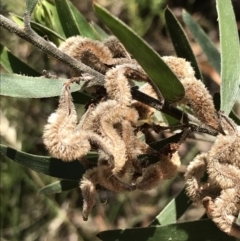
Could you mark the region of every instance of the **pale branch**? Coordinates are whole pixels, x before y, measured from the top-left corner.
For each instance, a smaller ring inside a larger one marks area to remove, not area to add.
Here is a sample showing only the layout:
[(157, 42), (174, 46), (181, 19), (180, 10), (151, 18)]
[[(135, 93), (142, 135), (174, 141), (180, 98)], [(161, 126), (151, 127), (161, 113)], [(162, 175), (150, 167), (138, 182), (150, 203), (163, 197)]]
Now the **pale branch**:
[[(60, 61), (76, 71), (80, 74), (86, 73), (92, 76), (91, 85), (97, 85), (104, 86), (105, 76), (79, 61), (62, 52), (56, 47), (37, 34), (31, 29), (30, 22), (30, 17), (26, 11), (24, 14), (24, 29), (12, 21), (0, 14), (0, 26), (1, 26), (10, 32), (14, 33), (21, 38), (32, 44), (46, 53), (50, 56)], [(174, 117), (184, 123), (189, 123), (189, 121), (193, 122), (199, 125), (201, 130), (205, 129), (206, 133), (216, 136), (217, 132), (212, 130), (205, 126), (197, 119), (193, 116), (182, 111), (176, 108), (172, 107), (166, 103), (163, 106), (163, 99), (159, 100), (153, 98), (141, 92), (136, 88), (132, 87), (131, 91), (133, 98), (158, 110)], [(148, 78), (147, 82), (152, 85)]]

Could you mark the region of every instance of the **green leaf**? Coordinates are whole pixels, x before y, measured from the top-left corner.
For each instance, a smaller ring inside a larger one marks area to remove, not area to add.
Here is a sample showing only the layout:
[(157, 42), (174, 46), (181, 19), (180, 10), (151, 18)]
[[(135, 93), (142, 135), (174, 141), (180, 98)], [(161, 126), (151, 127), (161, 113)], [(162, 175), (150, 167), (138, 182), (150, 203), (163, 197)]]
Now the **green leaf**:
[(168, 204), (155, 219), (151, 224), (150, 226), (165, 225), (173, 223), (176, 223), (178, 219), (182, 216), (192, 203), (189, 198), (186, 194), (185, 187), (175, 198), (171, 200)]
[(219, 74), (220, 74), (221, 68), (220, 61), (220, 54), (216, 47), (215, 47), (213, 43), (205, 33), (203, 29), (197, 24), (191, 16), (190, 14), (189, 14), (185, 11), (183, 11), (183, 18), (184, 22), (186, 25), (190, 30), (193, 36), (199, 44), (207, 57), (207, 58), (210, 63)]
[[(43, 98), (56, 96), (60, 96), (63, 86), (67, 79), (48, 79), (41, 77), (31, 77), (19, 75), (7, 74), (1, 73), (1, 83), (0, 94), (5, 96), (25, 98)], [(79, 85), (74, 83), (71, 86), (70, 92), (74, 92), (81, 89), (82, 84)], [(84, 93), (79, 92), (78, 95), (82, 95), (83, 100), (83, 104), (86, 103), (86, 99), (90, 100), (92, 98)]]
[[(60, 35), (49, 28), (41, 24), (37, 23), (33, 21), (30, 22), (30, 23), (33, 30), (39, 34), (39, 35), (43, 37), (43, 36), (47, 36), (49, 40), (53, 42), (57, 45), (59, 45), (61, 40), (62, 41), (66, 39)], [(11, 14), (11, 16), (13, 20), (14, 21), (21, 26), (23, 25), (23, 18), (14, 14)]]
[(61, 37), (62, 39), (66, 39), (66, 37), (63, 30), (58, 14), (56, 7), (53, 3), (48, 1), (49, 0), (41, 0), (43, 1), (39, 1), (33, 13), (33, 17), (35, 21), (45, 27), (49, 28), (56, 33), (58, 33)]
[(91, 23), (93, 27), (98, 34), (100, 37), (101, 35), (101, 39), (105, 39), (109, 37), (109, 36), (100, 26), (93, 22)]
[(184, 88), (181, 83), (175, 75), (170, 69), (156, 52), (142, 39), (126, 25), (120, 20), (113, 16), (106, 10), (96, 3), (94, 3), (94, 7), (96, 14), (100, 20), (104, 22), (106, 25), (121, 42), (139, 63), (158, 88), (163, 96), (166, 102), (171, 103), (183, 98), (185, 93)]
[(35, 70), (19, 59), (10, 52), (7, 48), (0, 44), (0, 62), (1, 64), (8, 72), (13, 73), (19, 74), (30, 75), (35, 77), (40, 76), (40, 73), (39, 73)]
[(30, 15), (31, 15), (34, 9), (37, 4), (38, 0), (26, 0), (26, 10), (29, 14)]
[(31, 25), (32, 29), (36, 32), (41, 36), (47, 36), (48, 40), (53, 42), (58, 46), (61, 42), (65, 40), (65, 37), (60, 35), (54, 31), (49, 28), (46, 27), (42, 25), (35, 22), (31, 21)]
[(55, 0), (55, 2), (57, 10), (64, 32), (67, 37), (70, 37), (76, 35), (80, 35), (93, 39), (100, 40), (101, 38), (97, 32), (87, 21), (84, 17), (78, 10), (70, 1), (66, 0)]
[[(0, 145), (0, 151), (2, 155), (23, 166), (31, 169), (37, 172), (45, 174), (50, 176), (59, 178), (64, 179), (76, 181), (80, 180), (82, 176), (85, 172), (85, 168), (81, 165), (79, 161), (64, 162), (59, 159), (53, 158), (46, 156), (38, 156), (15, 150), (15, 149), (2, 145)], [(90, 153), (86, 157), (91, 161), (95, 161), (97, 158), (97, 153)]]
[(221, 0), (216, 0), (219, 22), (220, 35), (221, 57), (221, 91), (221, 110), (223, 111), (228, 115), (231, 111), (234, 104), (237, 99), (237, 95), (239, 91), (240, 85), (240, 48), (238, 32), (236, 24), (236, 21), (232, 5), (231, 0), (227, 0), (223, 1)]
[(23, 17), (18, 16), (12, 13), (10, 13), (10, 15), (13, 21), (19, 25), (20, 27), (24, 27)]
[(75, 35), (80, 35), (81, 33), (73, 13), (70, 7), (69, 2), (70, 1), (64, 0), (55, 0), (55, 3), (59, 18), (63, 28), (65, 34), (67, 38), (68, 38)]
[(192, 66), (195, 71), (196, 78), (200, 80), (202, 79), (201, 73), (198, 66), (196, 59), (194, 55), (187, 37), (183, 29), (178, 21), (173, 14), (170, 9), (166, 8), (165, 13), (165, 18), (167, 26), (168, 29), (176, 52), (178, 57), (184, 58), (191, 63)]
[(207, 219), (203, 219), (203, 220), (181, 223), (167, 225), (163, 226), (142, 228), (137, 228), (121, 230), (112, 230), (100, 232), (97, 236), (103, 241), (127, 241), (131, 240), (144, 241), (201, 241), (236, 241), (236, 238), (231, 237), (219, 230), (216, 226), (211, 220)]
[(69, 0), (69, 5), (72, 12), (72, 13), (81, 35), (85, 37), (97, 40), (100, 40), (101, 38), (97, 31), (89, 24), (85, 18), (71, 2)]
[(44, 187), (40, 189), (38, 193), (41, 194), (51, 194), (60, 193), (64, 191), (68, 191), (75, 188), (79, 187), (79, 181), (61, 180), (54, 183), (51, 183), (51, 184)]
[(181, 123), (179, 122), (182, 120), (179, 120), (167, 114), (162, 112), (161, 114), (165, 122), (168, 123), (169, 127), (170, 126), (176, 125)]

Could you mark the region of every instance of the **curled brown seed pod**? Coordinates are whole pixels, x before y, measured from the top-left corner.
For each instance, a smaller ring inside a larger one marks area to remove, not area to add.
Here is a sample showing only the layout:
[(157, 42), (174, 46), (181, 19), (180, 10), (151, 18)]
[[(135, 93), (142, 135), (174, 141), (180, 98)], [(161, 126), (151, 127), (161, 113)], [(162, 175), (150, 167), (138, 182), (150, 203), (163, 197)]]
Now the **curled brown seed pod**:
[(91, 131), (77, 130), (77, 114), (71, 98), (71, 95), (68, 87), (64, 86), (62, 93), (60, 97), (59, 104), (58, 108), (55, 113), (51, 114), (48, 119), (48, 123), (44, 127), (43, 139), (44, 143), (52, 156), (66, 161), (80, 160), (87, 155), (88, 151), (91, 149), (91, 145), (94, 145), (101, 149), (106, 153), (112, 158), (112, 154), (107, 145), (105, 141), (102, 137)]
[[(59, 46), (59, 49), (66, 54), (76, 59), (97, 71), (103, 74), (105, 74), (108, 69), (113, 66), (120, 64), (127, 63), (131, 62), (131, 60), (128, 56), (123, 58), (114, 58), (114, 52), (111, 51), (108, 47), (108, 45), (96, 40), (94, 40), (80, 36), (74, 36), (69, 38)], [(112, 41), (110, 41), (106, 43), (110, 43)]]
[(221, 132), (221, 127), (217, 113), (214, 106), (212, 97), (202, 82), (196, 79), (194, 75), (194, 71), (189, 62), (181, 58), (170, 56), (164, 56), (163, 59), (181, 81), (185, 89), (185, 96), (183, 100), (178, 103), (183, 103), (188, 104), (193, 111), (196, 117), (203, 123)]
[[(202, 201), (207, 213), (220, 229), (230, 235), (235, 237), (240, 238), (240, 225), (237, 221), (237, 217), (240, 212), (240, 128), (228, 117), (220, 113), (221, 125), (226, 135), (219, 134), (217, 137), (215, 142), (210, 149), (208, 153), (198, 155), (188, 167), (185, 175), (186, 181), (186, 187), (187, 193), (193, 201)], [(204, 175), (205, 171), (208, 175), (208, 181), (202, 183), (201, 179)]]

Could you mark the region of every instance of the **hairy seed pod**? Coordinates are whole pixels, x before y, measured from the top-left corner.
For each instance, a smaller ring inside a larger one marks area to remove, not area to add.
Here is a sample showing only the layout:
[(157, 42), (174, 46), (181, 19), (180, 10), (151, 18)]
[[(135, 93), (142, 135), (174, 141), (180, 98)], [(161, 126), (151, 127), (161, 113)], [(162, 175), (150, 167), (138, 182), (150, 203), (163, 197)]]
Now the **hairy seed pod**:
[(115, 36), (110, 36), (110, 37), (104, 40), (103, 43), (104, 45), (108, 47), (108, 48), (111, 52), (113, 56), (113, 58), (126, 58), (130, 60), (132, 59), (128, 53), (125, 48)]
[(166, 56), (162, 58), (166, 63), (181, 81), (185, 89), (185, 98), (179, 103), (184, 103), (188, 104), (193, 111), (196, 117), (203, 123), (221, 132), (221, 128), (218, 116), (213, 103), (213, 99), (206, 88), (202, 82), (196, 79), (194, 75), (194, 71), (189, 62), (181, 58), (170, 56)]
[(80, 36), (74, 36), (69, 38), (59, 46), (59, 50), (78, 60), (83, 63), (97, 71), (103, 74), (105, 74), (108, 69), (112, 66), (119, 64), (127, 63), (131, 60), (128, 58), (114, 58), (112, 51), (108, 48), (108, 46), (101, 42), (96, 40), (94, 40)]
[(64, 86), (62, 93), (60, 97), (59, 104), (58, 108), (55, 113), (51, 114), (49, 118), (47, 123), (44, 128), (43, 139), (44, 143), (52, 156), (66, 161), (81, 160), (90, 150), (92, 145), (96, 146), (107, 154), (112, 158), (112, 154), (105, 141), (102, 137), (91, 131), (77, 130), (77, 114), (71, 98), (70, 90)]
[(136, 185), (138, 190), (149, 190), (156, 187), (160, 184), (161, 181), (169, 179), (176, 175), (179, 167), (181, 163), (180, 160), (179, 156), (177, 152), (174, 152), (176, 153), (164, 155), (166, 154), (161, 154), (157, 163), (153, 164), (152, 164), (145, 169), (143, 170), (143, 174), (141, 178), (138, 180)]
[[(220, 229), (230, 235), (235, 237), (240, 238), (240, 225), (237, 221), (237, 217), (240, 212), (240, 128), (228, 117), (220, 113), (221, 126), (226, 135), (219, 134), (216, 138), (215, 142), (210, 149), (208, 153), (198, 155), (189, 165), (185, 174), (186, 182), (186, 192), (193, 201), (202, 201), (207, 213)], [(201, 180), (206, 172), (208, 175), (208, 179), (205, 183)]]

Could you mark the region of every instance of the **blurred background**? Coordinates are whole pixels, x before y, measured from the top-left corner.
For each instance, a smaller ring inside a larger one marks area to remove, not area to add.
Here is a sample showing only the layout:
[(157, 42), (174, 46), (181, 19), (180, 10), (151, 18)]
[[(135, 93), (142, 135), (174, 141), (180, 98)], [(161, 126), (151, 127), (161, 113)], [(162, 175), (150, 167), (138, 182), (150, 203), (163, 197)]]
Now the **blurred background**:
[[(37, 173), (8, 160), (0, 160), (0, 187), (1, 197), (0, 224), (1, 240), (22, 241), (74, 241), (79, 240), (94, 241), (98, 240), (94, 235), (101, 231), (112, 229), (119, 229), (135, 227), (146, 227), (165, 206), (184, 186), (183, 176), (186, 166), (197, 153), (208, 150), (212, 141), (207, 139), (196, 141), (190, 139), (180, 148), (180, 154), (183, 162), (179, 175), (173, 180), (164, 182), (156, 189), (146, 192), (137, 191), (130, 193), (122, 193), (118, 194), (102, 189), (98, 192), (97, 202), (88, 221), (83, 223), (81, 214), (82, 200), (81, 193), (79, 189), (54, 195), (37, 195), (38, 190), (44, 186), (56, 181), (57, 179)], [(181, 14), (184, 7), (204, 29), (215, 45), (219, 47), (219, 35), (215, 0), (98, 0), (99, 3), (130, 26), (141, 36), (158, 52), (162, 55), (176, 55), (167, 31), (164, 19), (164, 9), (168, 6), (182, 24)], [(49, 115), (57, 108), (58, 98), (38, 99), (20, 99), (1, 96), (0, 129), (1, 144), (7, 145), (19, 150), (37, 155), (48, 155), (42, 141), (43, 128)], [(53, 70), (58, 76), (62, 72), (57, 66), (56, 62), (36, 48), (1, 28), (1, 44), (8, 47), (12, 53), (39, 71), (46, 70)], [(219, 91), (220, 77), (208, 62), (199, 45), (195, 42), (187, 29), (185, 29), (191, 43), (192, 48), (204, 77), (204, 81), (212, 94)], [(25, 0), (1, 0), (1, 14), (6, 15), (10, 12), (23, 16)], [(92, 8), (92, 0), (72, 0), (72, 2), (88, 20), (95, 22), (104, 27), (97, 19)], [(193, 204), (188, 211), (179, 221), (199, 219), (204, 213), (204, 209)], [(240, 30), (240, 0), (232, 0), (236, 16), (239, 32)], [(240, 110), (236, 109), (238, 116), (240, 116)], [(6, 71), (1, 67), (1, 72)]]

